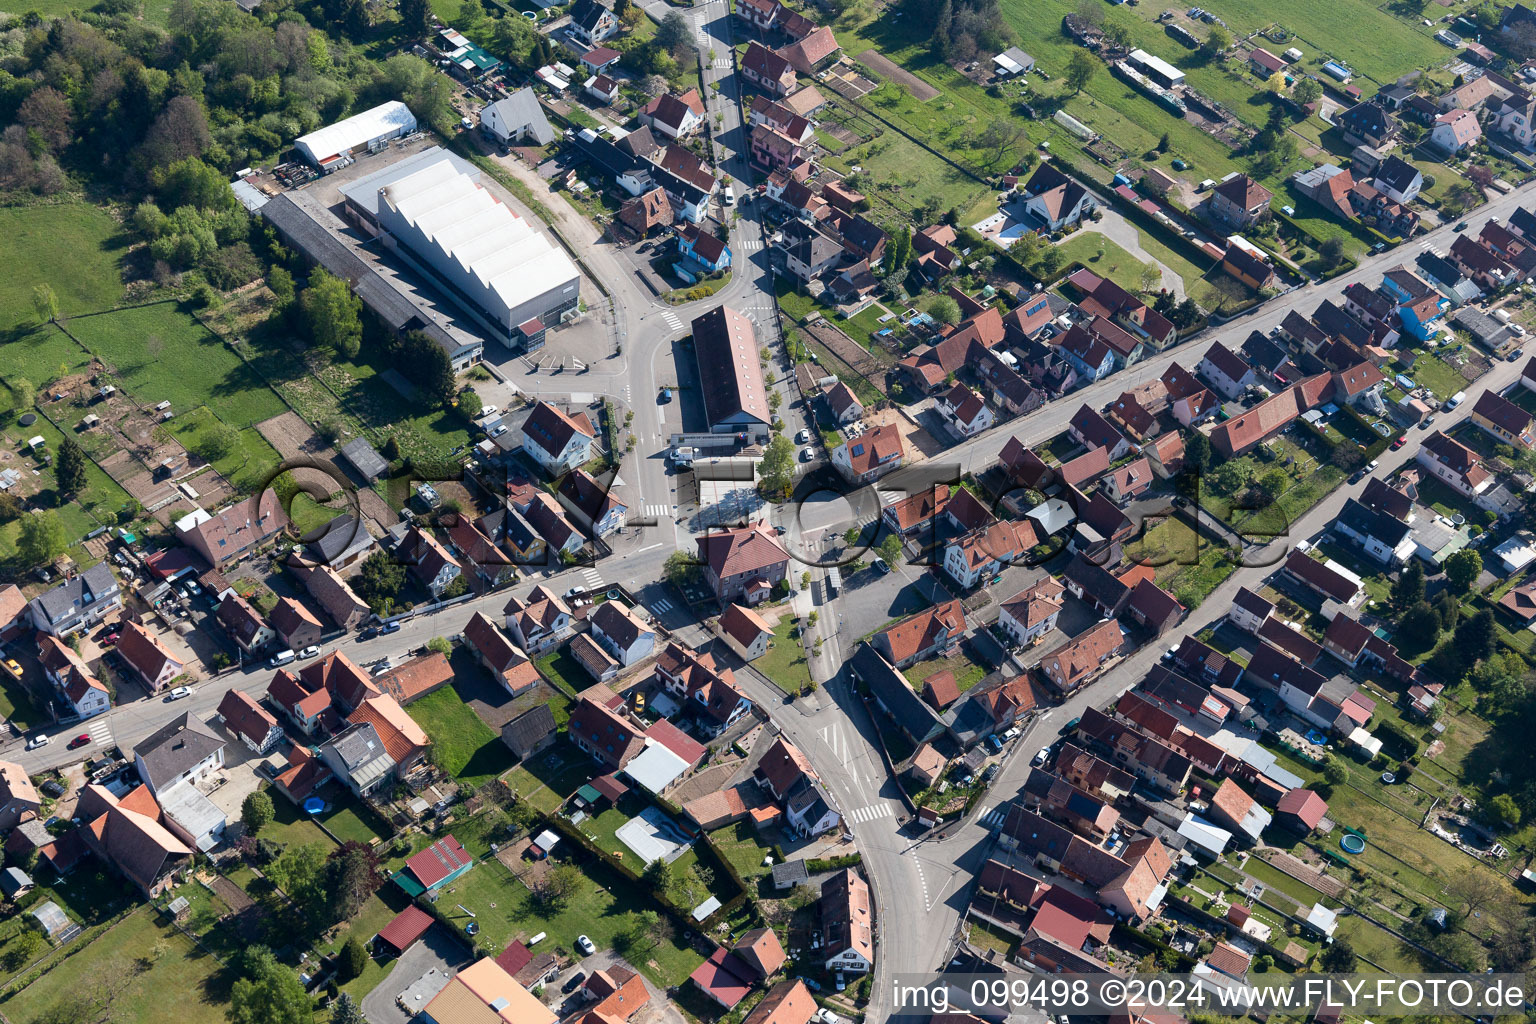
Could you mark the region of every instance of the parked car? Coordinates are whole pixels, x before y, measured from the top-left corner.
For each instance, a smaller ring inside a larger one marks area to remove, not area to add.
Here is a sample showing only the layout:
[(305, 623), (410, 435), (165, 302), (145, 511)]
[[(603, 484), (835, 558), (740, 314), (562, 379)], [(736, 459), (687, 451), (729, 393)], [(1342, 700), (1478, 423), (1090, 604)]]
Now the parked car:
[(810, 447), (804, 447), (800, 453), (801, 461), (810, 462), (814, 457), (814, 450)]
[(307, 659), (315, 657), (319, 655), (321, 650), (318, 645), (310, 645), (301, 650), (298, 654), (298, 659)]
[(13, 658), (7, 658), (4, 662), (5, 670), (15, 678), (20, 679), (22, 671), (20, 664)]
[(1081, 717), (1074, 717), (1063, 726), (1060, 732), (1064, 735), (1072, 732), (1081, 722)]
[(586, 978), (585, 972), (579, 971), (566, 980), (562, 987), (562, 992), (568, 994), (572, 992), (583, 984)]
[(888, 574), (891, 570), (890, 566), (883, 557), (877, 557), (873, 563), (874, 567), (882, 574)]
[(399, 631), (401, 627), (400, 622), (391, 622), (382, 625), (379, 629), (379, 635), (388, 635)]
[(51, 739), (46, 735), (39, 734), (33, 737), (28, 740), (25, 746), (25, 750), (32, 750), (47, 745)]
[(181, 686), (173, 689), (168, 693), (166, 699), (168, 702), (182, 699), (191, 696), (194, 692), (191, 687)]
[(811, 435), (809, 429), (803, 428), (796, 434), (795, 441), (800, 444), (805, 444), (809, 442), (811, 438)]
[(1051, 748), (1049, 746), (1041, 748), (1030, 762), (1033, 767), (1039, 767), (1044, 765), (1049, 757)]
[(595, 953), (596, 949), (595, 945), (589, 937), (584, 934), (577, 936), (576, 944), (583, 954), (587, 955), (591, 955)]
[(76, 749), (89, 743), (92, 737), (87, 733), (83, 733), (76, 736), (68, 745), (68, 749)]
[(1000, 765), (994, 764), (987, 767), (982, 773), (981, 780), (984, 784), (990, 784), (1000, 771)]
[(379, 636), (382, 630), (377, 626), (370, 626), (360, 632), (358, 638), (360, 641), (373, 639)]
[(273, 656), (269, 662), (269, 667), (276, 668), (293, 662), (297, 657), (296, 653), (291, 649), (284, 649)]

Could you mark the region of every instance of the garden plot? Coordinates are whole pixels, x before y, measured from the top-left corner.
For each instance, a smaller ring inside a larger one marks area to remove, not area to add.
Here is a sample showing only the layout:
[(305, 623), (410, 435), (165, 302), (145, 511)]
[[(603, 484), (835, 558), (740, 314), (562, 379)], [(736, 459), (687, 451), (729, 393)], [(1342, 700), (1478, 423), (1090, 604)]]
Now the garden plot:
[(901, 86), (920, 102), (926, 102), (941, 95), (938, 89), (902, 68), (876, 50), (868, 49), (857, 55), (858, 60), (876, 74)]

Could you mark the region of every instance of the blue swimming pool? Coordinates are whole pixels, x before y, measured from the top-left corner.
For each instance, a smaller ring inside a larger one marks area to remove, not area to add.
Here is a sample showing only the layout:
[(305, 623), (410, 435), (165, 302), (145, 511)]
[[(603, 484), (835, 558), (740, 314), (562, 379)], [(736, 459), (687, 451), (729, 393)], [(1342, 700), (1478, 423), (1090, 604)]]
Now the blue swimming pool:
[(1307, 733), (1307, 738), (1310, 743), (1317, 745), (1326, 745), (1328, 737), (1319, 730), (1313, 729)]

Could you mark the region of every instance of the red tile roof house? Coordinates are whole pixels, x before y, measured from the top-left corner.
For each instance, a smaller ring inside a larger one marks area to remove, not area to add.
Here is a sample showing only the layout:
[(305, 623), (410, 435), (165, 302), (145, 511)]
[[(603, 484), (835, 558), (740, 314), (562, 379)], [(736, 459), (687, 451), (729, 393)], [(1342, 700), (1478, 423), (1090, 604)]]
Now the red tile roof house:
[(173, 656), (143, 627), (134, 622), (126, 622), (116, 648), (117, 654), (151, 694), (158, 693), (185, 671), (185, 665)]
[(254, 553), (288, 526), (289, 521), (274, 490), (269, 488), (260, 494), (246, 499), (210, 516), (206, 513), (192, 513), (176, 522), (176, 533), (179, 540), (199, 554), (215, 569), (223, 569)]
[(796, 747), (780, 736), (773, 742), (754, 769), (753, 776), (776, 800), (781, 800), (804, 779), (816, 780), (817, 776), (807, 757)]
[(396, 553), (409, 564), (411, 573), (437, 598), (462, 574), (462, 568), (442, 544), (429, 532), (418, 526), (412, 526), (401, 541)]
[(481, 663), (514, 698), (531, 691), (541, 679), (536, 668), (524, 652), (519, 648), (484, 614), (476, 612), (463, 628), (464, 640), (476, 653)]
[(996, 421), (996, 417), (981, 396), (964, 384), (956, 383), (952, 389), (941, 399), (938, 408), (940, 412), (961, 437), (968, 437), (990, 428)]
[(1151, 581), (1143, 579), (1132, 590), (1124, 612), (1142, 626), (1153, 631), (1158, 636), (1162, 636), (1182, 619), (1186, 610), (1174, 596)]
[(657, 677), (669, 693), (683, 700), (688, 708), (698, 713), (703, 731), (717, 736), (751, 710), (751, 703), (736, 686), (733, 669), (717, 665), (713, 656), (707, 653), (702, 654), (672, 641), (663, 650), (656, 663)]
[(530, 414), (522, 428), (525, 449), (545, 471), (553, 477), (585, 463), (590, 459), (591, 445), (596, 436), (596, 431), (585, 413), (568, 414), (541, 400)]
[(323, 625), (305, 606), (292, 598), (284, 597), (279, 600), (271, 615), (272, 625), (284, 647), (297, 651), (312, 645), (318, 644), (324, 633)]
[(777, 52), (801, 74), (811, 77), (836, 58), (841, 50), (830, 27), (820, 25), (802, 39), (781, 48)]
[(1124, 650), (1125, 638), (1118, 622), (1112, 619), (1101, 622), (1045, 656), (1040, 663), (1041, 673), (1050, 685), (1063, 694), (1071, 692), (1097, 676), (1111, 660)]
[(997, 623), (1014, 642), (1021, 646), (1032, 643), (1054, 628), (1064, 606), (1062, 598), (1065, 589), (1054, 577), (1046, 576), (1035, 584), (1013, 596), (1001, 605)]
[(751, 661), (765, 654), (774, 635), (773, 630), (769, 623), (754, 611), (732, 602), (726, 606), (719, 619), (720, 631), (735, 652), (745, 660)]
[(504, 626), (513, 639), (529, 653), (539, 654), (558, 644), (571, 632), (571, 610), (560, 596), (541, 585), (536, 587), (524, 598), (510, 597), (503, 609)]
[(1316, 829), (1327, 813), (1328, 805), (1320, 795), (1310, 789), (1296, 788), (1287, 792), (1276, 805), (1276, 822), (1302, 835), (1306, 835)]
[(1364, 595), (1364, 589), (1359, 577), (1331, 560), (1327, 562), (1312, 558), (1305, 552), (1294, 550), (1288, 557), (1283, 569), (1288, 576), (1326, 599), (1352, 606), (1358, 604)]
[[(1209, 212), (1240, 228), (1253, 224), (1268, 215), (1270, 202), (1274, 194), (1245, 174), (1237, 174), (1226, 179), (1212, 189), (1208, 201)], [(1260, 48), (1249, 55), (1252, 60), (1261, 55), (1284, 66), (1282, 61)]]
[(704, 995), (728, 1012), (732, 1011), (747, 995), (755, 983), (752, 969), (723, 946), (717, 946), (713, 953), (691, 973), (689, 979)]
[(888, 529), (904, 538), (908, 538), (933, 521), (949, 498), (950, 491), (948, 485), (938, 484), (890, 503), (882, 509), (881, 519)]
[(706, 582), (721, 602), (740, 600), (751, 606), (768, 597), (774, 585), (787, 578), (790, 555), (767, 529), (758, 523), (747, 527), (709, 532), (696, 540)]
[(795, 69), (788, 59), (754, 40), (749, 45), (740, 62), (741, 72), (746, 79), (771, 96), (782, 97), (792, 91), (797, 81)]
[(875, 634), (870, 638), (871, 642), (896, 669), (905, 668), (959, 642), (967, 627), (963, 605), (959, 599), (952, 599), (941, 604), (917, 613)]
[(247, 653), (263, 647), (275, 637), (275, 632), (249, 602), (235, 593), (229, 593), (220, 602), (216, 614), (219, 623), (242, 650)]
[(621, 770), (644, 749), (644, 733), (626, 718), (588, 695), (600, 690), (599, 697), (613, 694), (605, 685), (583, 691), (567, 725), (567, 735), (576, 746), (613, 770)]
[(680, 139), (696, 133), (702, 126), (705, 114), (703, 102), (696, 88), (690, 89), (681, 95), (665, 94), (652, 100), (642, 107), (638, 115), (641, 123), (672, 139)]
[(954, 581), (967, 590), (980, 585), (1007, 565), (1024, 556), (1039, 543), (1032, 523), (1027, 520), (997, 522), (950, 541), (944, 551), (943, 569)]
[(219, 705), (217, 714), (228, 731), (239, 738), (249, 749), (258, 754), (267, 754), (279, 745), (283, 737), (283, 732), (276, 719), (251, 697), (240, 690), (232, 689), (226, 692)]
[(1149, 460), (1143, 457), (1110, 472), (1104, 479), (1102, 485), (1106, 494), (1113, 500), (1123, 505), (1145, 493), (1150, 487), (1154, 477)]
[(864, 973), (872, 970), (874, 953), (871, 892), (866, 881), (850, 868), (839, 872), (822, 883), (818, 908), (823, 946), (813, 957), (822, 960), (827, 970), (849, 973)]
[(1239, 837), (1245, 837), (1250, 841), (1257, 841), (1265, 828), (1270, 824), (1273, 817), (1230, 777), (1224, 779), (1210, 800), (1206, 815), (1219, 826), (1230, 829)]
[(83, 823), (77, 831), (88, 848), (136, 886), (144, 897), (152, 899), (174, 885), (176, 872), (191, 862), (192, 850), (169, 829), (168, 820), (147, 786), (139, 786), (120, 799), (101, 786), (89, 785), (81, 793), (75, 814)]

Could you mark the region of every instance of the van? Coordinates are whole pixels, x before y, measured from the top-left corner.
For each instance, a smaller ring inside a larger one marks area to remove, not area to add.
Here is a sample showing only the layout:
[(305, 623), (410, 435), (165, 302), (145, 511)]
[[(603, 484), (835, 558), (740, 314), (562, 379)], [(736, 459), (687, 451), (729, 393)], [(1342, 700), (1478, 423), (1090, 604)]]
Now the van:
[(1465, 392), (1457, 391), (1445, 404), (1445, 409), (1454, 409), (1465, 399)]
[(727, 185), (724, 192), (724, 201), (726, 205), (734, 205), (735, 201), (735, 195), (733, 187), (729, 185)]
[(295, 651), (291, 649), (286, 649), (279, 652), (270, 659), (269, 667), (276, 668), (285, 665), (294, 661), (297, 656)]

